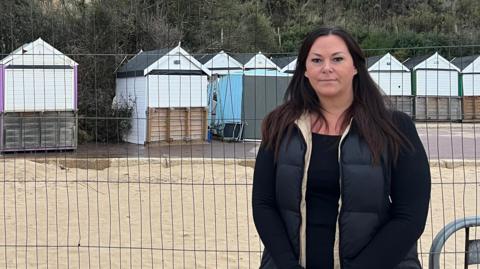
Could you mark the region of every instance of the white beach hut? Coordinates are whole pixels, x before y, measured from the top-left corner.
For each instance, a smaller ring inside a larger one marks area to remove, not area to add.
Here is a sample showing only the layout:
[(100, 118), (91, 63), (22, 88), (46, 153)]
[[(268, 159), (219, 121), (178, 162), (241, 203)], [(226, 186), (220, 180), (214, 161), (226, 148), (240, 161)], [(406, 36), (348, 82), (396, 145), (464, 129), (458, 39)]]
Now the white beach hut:
[(480, 120), (480, 55), (472, 55), (470, 56), (460, 57), (454, 58), (451, 62), (461, 70), (460, 77), (460, 90), (463, 104), (462, 108), (463, 116), (463, 120)]
[(179, 45), (172, 49), (162, 49), (150, 51), (141, 51), (126, 64), (117, 70), (116, 89), (116, 101), (120, 104), (129, 104), (133, 106), (132, 127), (125, 140), (132, 143), (142, 144), (150, 142), (162, 142), (200, 140), (206, 139), (207, 131), (207, 85), (211, 72)]
[(388, 54), (369, 57), (367, 60), (367, 65), (369, 74), (386, 96), (388, 101), (387, 104), (391, 105), (393, 109), (402, 111), (411, 116), (413, 115), (413, 99), (411, 88), (411, 74), (409, 69), (388, 52)]
[(408, 59), (403, 64), (412, 71), (412, 92), (415, 97), (415, 118), (418, 120), (448, 120), (457, 121), (462, 119), (461, 112), (461, 99), (459, 95), (459, 91), (458, 82), (460, 69), (443, 57), (437, 53), (421, 56)]

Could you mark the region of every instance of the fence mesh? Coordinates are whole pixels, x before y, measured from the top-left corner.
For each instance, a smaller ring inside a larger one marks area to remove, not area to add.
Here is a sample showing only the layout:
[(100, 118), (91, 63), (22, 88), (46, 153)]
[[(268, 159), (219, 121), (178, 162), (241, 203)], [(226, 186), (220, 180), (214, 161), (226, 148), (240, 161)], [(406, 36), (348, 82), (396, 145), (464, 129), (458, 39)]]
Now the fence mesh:
[[(18, 18), (10, 14), (1, 30), (0, 81), (0, 267), (79, 268), (258, 268), (263, 248), (252, 219), (251, 196), (254, 163), (261, 137), (260, 124), (265, 115), (281, 102), (295, 66), (296, 53), (256, 52), (262, 44), (262, 32), (255, 33), (249, 53), (235, 46), (236, 32), (221, 31), (221, 41), (196, 37), (212, 48), (206, 54), (183, 49), (196, 44), (177, 44), (181, 35), (182, 17), (178, 17), (178, 24), (170, 28), (161, 17), (168, 12), (179, 15), (182, 1), (151, 4), (141, 11), (134, 8), (134, 1), (124, 1), (123, 10), (103, 1), (39, 1), (59, 14), (52, 17), (48, 10), (38, 11), (33, 4), (10, 4), (5, 9), (16, 14), (23, 12), (25, 29), (19, 27)], [(413, 118), (429, 159), (432, 178), (431, 202), (425, 230), (419, 241), (419, 257), (424, 268), (428, 268), (432, 242), (439, 231), (454, 220), (479, 215), (479, 186), (477, 160), (480, 111), (480, 45), (411, 47), (366, 49), (370, 74), (385, 94), (385, 99), (391, 108), (403, 111)], [(479, 238), (478, 228), (471, 228), (467, 239), (462, 229), (448, 239), (441, 254), (441, 268), (464, 268), (466, 241)], [(140, 19), (144, 11), (153, 15), (133, 26), (137, 32), (150, 34), (126, 37), (125, 22), (111, 19), (106, 12), (110, 7), (113, 12), (123, 12), (122, 19)], [(80, 13), (81, 7), (96, 4), (103, 6), (91, 18)], [(212, 3), (194, 6), (202, 16), (209, 13)], [(76, 34), (92, 39), (80, 46)], [(222, 45), (232, 48), (218, 58)], [(113, 30), (109, 40), (100, 37)], [(69, 30), (61, 25), (75, 26)]]

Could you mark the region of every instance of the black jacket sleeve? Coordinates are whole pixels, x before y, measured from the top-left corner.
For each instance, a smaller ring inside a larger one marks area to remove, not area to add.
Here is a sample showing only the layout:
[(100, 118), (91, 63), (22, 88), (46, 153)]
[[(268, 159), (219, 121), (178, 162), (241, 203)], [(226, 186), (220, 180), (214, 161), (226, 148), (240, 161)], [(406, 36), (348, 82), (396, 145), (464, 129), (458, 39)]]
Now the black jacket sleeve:
[(397, 164), (392, 168), (391, 191), (392, 206), (391, 211), (391, 219), (381, 228), (373, 239), (359, 255), (348, 265), (348, 269), (392, 269), (403, 260), (407, 253), (419, 238), (424, 229), (427, 215), (430, 196), (431, 182), (430, 172), (428, 160), (422, 143), (419, 137), (414, 124), (410, 118), (404, 113), (396, 112), (394, 115), (394, 121), (400, 129), (413, 145), (414, 149), (410, 150), (403, 148), (400, 153)]
[(256, 160), (253, 178), (252, 205), (254, 222), (260, 237), (265, 247), (270, 253), (277, 268), (281, 269), (301, 268), (298, 263), (298, 259), (294, 254), (293, 249), (288, 239), (287, 232), (276, 206), (275, 189), (275, 172), (274, 155), (273, 151), (267, 149), (262, 145), (259, 150)]

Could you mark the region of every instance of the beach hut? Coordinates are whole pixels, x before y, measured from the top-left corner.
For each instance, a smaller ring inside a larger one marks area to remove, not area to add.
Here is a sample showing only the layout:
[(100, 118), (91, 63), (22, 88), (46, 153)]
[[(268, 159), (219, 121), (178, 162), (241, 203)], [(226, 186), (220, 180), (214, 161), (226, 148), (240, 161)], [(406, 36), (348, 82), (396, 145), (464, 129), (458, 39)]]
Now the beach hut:
[(220, 53), (214, 54), (206, 54), (196, 55), (196, 59), (211, 71), (212, 75), (225, 75), (235, 71), (239, 71), (243, 69), (243, 64), (238, 61), (231, 56), (227, 53), (223, 51), (218, 52)]
[(280, 71), (280, 69), (273, 61), (266, 57), (263, 53), (259, 52), (256, 54), (248, 53), (232, 54), (233, 58), (234, 58), (243, 65), (244, 70), (259, 69), (275, 70)]
[[(217, 97), (215, 122), (217, 127), (216, 131), (222, 133), (224, 137), (241, 137), (245, 139), (261, 139), (261, 123), (266, 114), (282, 103), (283, 97), (292, 76), (276, 70), (254, 69), (241, 72), (233, 73), (219, 78), (212, 87)], [(227, 135), (223, 128), (228, 128), (229, 135)], [(238, 132), (232, 134), (229, 132)]]
[(449, 120), (454, 121), (458, 121), (462, 119), (461, 110), (461, 98), (459, 94), (458, 80), (460, 69), (437, 53), (415, 57), (406, 60), (403, 64), (412, 71), (412, 91), (415, 97), (415, 119), (420, 120), (437, 120), (444, 121)]
[(411, 77), (410, 70), (393, 56), (389, 52), (388, 54), (369, 57), (367, 60), (367, 65), (369, 74), (383, 92), (387, 98), (387, 104), (391, 106), (393, 109), (405, 112), (408, 116), (413, 116), (413, 108), (414, 100), (411, 89)]
[(480, 55), (471, 55), (473, 56), (458, 57), (453, 59), (451, 62), (461, 70), (460, 77), (460, 87), (462, 94), (462, 106), (463, 120), (480, 120)]
[(281, 70), (281, 72), (286, 73), (293, 74), (296, 68), (297, 56), (288, 56), (284, 57), (276, 57), (272, 58), (272, 60)]
[(141, 51), (117, 71), (115, 103), (120, 104), (127, 104), (133, 107), (133, 114), (131, 122), (131, 129), (124, 140), (131, 143), (142, 144), (153, 142), (191, 141), (205, 140), (207, 133), (207, 83), (211, 74), (209, 70), (182, 48), (178, 45), (177, 47), (148, 51)]
[(32, 42), (23, 45), (4, 58), (0, 62), (0, 151), (27, 151), (44, 150), (75, 149), (77, 145), (77, 120), (76, 116), (77, 104), (77, 70), (78, 64), (40, 38)]

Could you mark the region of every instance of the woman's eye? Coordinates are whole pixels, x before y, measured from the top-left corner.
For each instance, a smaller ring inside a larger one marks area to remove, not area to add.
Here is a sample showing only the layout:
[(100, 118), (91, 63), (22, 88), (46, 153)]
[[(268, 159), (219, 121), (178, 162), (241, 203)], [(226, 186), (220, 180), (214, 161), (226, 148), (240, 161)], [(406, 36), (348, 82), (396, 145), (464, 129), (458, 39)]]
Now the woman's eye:
[(314, 63), (320, 63), (321, 61), (321, 60), (317, 58), (313, 58), (312, 61)]
[(343, 59), (343, 57), (335, 57), (333, 60), (336, 62), (341, 62)]

